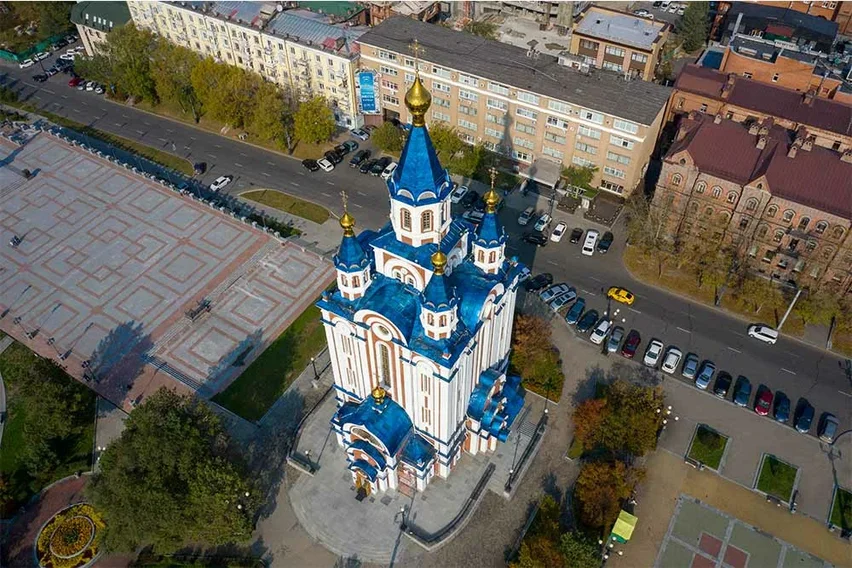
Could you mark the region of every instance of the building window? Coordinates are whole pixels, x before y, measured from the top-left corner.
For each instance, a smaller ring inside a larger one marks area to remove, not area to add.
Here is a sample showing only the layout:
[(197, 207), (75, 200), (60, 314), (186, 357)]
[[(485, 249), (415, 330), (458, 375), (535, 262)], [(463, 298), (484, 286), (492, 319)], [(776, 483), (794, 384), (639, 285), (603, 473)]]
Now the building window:
[(806, 252), (811, 253), (815, 250), (817, 245), (816, 241), (811, 240), (806, 243)]
[(406, 83), (413, 83), (415, 76), (414, 74), (406, 72), (404, 75), (404, 79)]
[(559, 144), (565, 144), (567, 141), (566, 137), (549, 132), (545, 132), (544, 138), (549, 141)]
[(778, 210), (778, 206), (772, 205), (767, 208), (766, 215), (767, 218), (774, 218), (776, 215)]
[(512, 157), (517, 160), (529, 163), (531, 160), (530, 155), (526, 152), (514, 149), (512, 151)]
[(399, 99), (395, 96), (393, 96), (389, 94), (383, 94), (382, 99), (384, 102), (390, 105), (398, 106), (399, 104)]
[(606, 54), (618, 57), (624, 57), (625, 53), (624, 49), (609, 45), (605, 49)]
[(508, 111), (508, 102), (492, 98), (487, 98), (486, 105), (489, 108), (497, 109), (503, 111)]
[(529, 149), (534, 149), (534, 142), (528, 140), (520, 137), (513, 138), (513, 143), (518, 146)]
[(379, 58), (382, 59), (390, 61), (396, 61), (398, 56), (394, 53), (389, 52), (384, 50), (379, 50), (378, 53)]
[(697, 183), (696, 188), (696, 193), (703, 194), (706, 188), (706, 183), (702, 181)]
[(638, 126), (637, 124), (619, 119), (615, 119), (613, 122), (613, 128), (619, 130), (632, 134), (636, 134), (638, 131)]
[(579, 157), (580, 156), (572, 156), (572, 163), (579, 166), (584, 167), (594, 167), (597, 165), (594, 161)]
[(451, 93), (451, 88), (447, 85), (434, 80), (432, 82), (432, 88), (436, 91), (446, 93)]
[(626, 176), (625, 172), (621, 169), (613, 168), (609, 166), (605, 166), (603, 170), (605, 174), (613, 176), (622, 179), (624, 179)]
[(477, 114), (477, 109), (474, 107), (460, 105), (458, 109), (460, 113), (472, 116), (476, 116)]
[(509, 92), (509, 88), (503, 85), (491, 82), (489, 82), (487, 87), (489, 91), (503, 95), (508, 96), (510, 91)]
[(784, 212), (783, 217), (783, 221), (787, 223), (791, 222), (794, 216), (794, 211), (792, 210), (788, 210)]
[(457, 122), (459, 126), (460, 126), (469, 130), (476, 131), (477, 129), (477, 124), (473, 122), (468, 121), (464, 119), (459, 118)]
[(431, 231), (433, 222), (433, 215), (431, 211), (424, 211), (421, 216), (421, 230), (425, 232), (426, 231)]
[(535, 127), (519, 122), (515, 122), (515, 129), (520, 132), (528, 134), (535, 135)]
[(619, 73), (623, 71), (623, 67), (621, 64), (608, 61), (604, 60), (602, 64), (602, 68), (609, 71), (613, 71)]
[(680, 186), (682, 182), (682, 176), (679, 174), (674, 174), (671, 179), (671, 181), (672, 185), (676, 186)]
[(607, 153), (607, 159), (624, 165), (629, 165), (631, 161), (629, 157), (625, 156), (609, 151)]
[(390, 384), (390, 359), (389, 350), (386, 345), (380, 343), (378, 344), (379, 358), (379, 382), (385, 384)]
[(610, 143), (617, 146), (630, 150), (632, 150), (634, 146), (634, 142), (615, 135), (610, 135)]
[(538, 113), (525, 108), (520, 107), (516, 109), (516, 115), (527, 118), (531, 120), (537, 120)]
[(818, 234), (823, 234), (826, 230), (828, 228), (828, 224), (824, 221), (821, 221), (816, 224), (815, 229), (815, 233)]
[(387, 80), (382, 80), (381, 82), (381, 86), (386, 89), (393, 91), (398, 91), (398, 84)]
[(435, 96), (437, 97), (433, 97), (433, 101), (432, 101), (434, 106), (446, 108), (450, 108), (451, 105), (449, 100), (440, 98), (440, 97)]
[(397, 76), (399, 72), (395, 69), (391, 67), (387, 66), (380, 66), (380, 72), (383, 74), (391, 75), (392, 76)]
[(577, 140), (575, 144), (575, 148), (580, 151), (590, 154), (595, 155), (597, 152), (597, 148), (594, 146), (585, 143), (579, 140)]
[(534, 94), (522, 91), (518, 91), (517, 96), (517, 100), (535, 105), (539, 105), (539, 96)]
[(843, 228), (841, 227), (835, 227), (833, 231), (832, 230), (832, 235), (834, 239), (838, 240), (842, 239), (844, 232)]
[(643, 64), (647, 63), (648, 59), (647, 55), (634, 52), (631, 55), (631, 60), (636, 62), (639, 63)]
[(733, 192), (729, 192), (727, 196), (727, 202), (731, 204), (735, 203), (737, 199), (737, 193)]
[(480, 250), (479, 250), (477, 254), (477, 261), (481, 263), (484, 263), (485, 261), (485, 256), (484, 251)]
[(807, 230), (810, 220), (808, 217), (802, 217), (799, 222), (798, 225), (798, 230), (803, 232)]
[(559, 159), (561, 161), (564, 157), (564, 153), (555, 149), (543, 145), (542, 152), (543, 154), (552, 157)]
[(449, 70), (436, 66), (432, 66), (432, 74), (445, 78), (450, 79), (451, 77), (451, 73)]
[(552, 116), (547, 116), (546, 123), (549, 126), (559, 128), (564, 130), (568, 128), (568, 122), (562, 119)]
[(776, 230), (774, 234), (773, 239), (774, 242), (779, 243), (783, 240), (784, 232), (780, 230)]
[(578, 134), (589, 137), (595, 139), (600, 139), (601, 135), (601, 132), (595, 129), (588, 127), (584, 125), (578, 125)]
[(746, 217), (742, 217), (739, 224), (739, 228), (740, 230), (744, 230), (748, 227), (749, 223), (749, 219)]
[(604, 124), (603, 115), (599, 113), (589, 110), (585, 109), (581, 109), (580, 114), (581, 118), (588, 121), (598, 124)]
[[(746, 207), (746, 211), (752, 212), (756, 210), (759, 203), (757, 199), (751, 198), (747, 202)], [(736, 194), (732, 192), (734, 196), (733, 200), (729, 197), (728, 201), (732, 203), (736, 200)]]
[(560, 112), (564, 114), (570, 114), (571, 110), (569, 105), (560, 101), (554, 100), (550, 100), (548, 103), (548, 108), (557, 112)]
[(506, 118), (504, 114), (500, 116), (491, 114), (487, 114), (486, 118), (487, 122), (502, 125), (506, 125)]
[(756, 234), (757, 238), (765, 238), (768, 232), (768, 226), (764, 225), (763, 225), (758, 228), (758, 229)]
[(414, 60), (411, 58), (405, 57), (403, 63), (406, 67), (410, 67), (413, 68), (414, 66)]
[(478, 102), (478, 95), (470, 91), (459, 89), (459, 99), (466, 100), (474, 102)]
[(722, 189), (718, 186), (714, 186), (712, 190), (712, 194), (713, 198), (719, 198), (721, 194)]
[(502, 140), (504, 137), (504, 132), (502, 131), (490, 128), (485, 128), (485, 134), (492, 137)]
[(708, 207), (705, 209), (704, 216), (709, 219), (710, 218), (713, 216), (714, 210), (712, 207)]
[(623, 186), (616, 184), (608, 180), (602, 180), (600, 184), (600, 188), (605, 189), (605, 190), (619, 194), (622, 194), (624, 190)]
[(780, 74), (779, 73), (775, 73), (772, 78), (772, 82), (776, 82), (779, 80), (780, 76)]
[(401, 214), (401, 224), (403, 229), (407, 230), (411, 230), (411, 214), (410, 210), (406, 209), (402, 209)]
[(450, 116), (449, 115), (436, 110), (432, 112), (432, 115), (433, 119), (446, 122), (449, 122), (450, 118)]
[(475, 87), (479, 87), (479, 81), (475, 78), (471, 76), (460, 73), (458, 78), (459, 82), (467, 85)]
[(743, 72), (743, 77), (749, 79), (753, 78), (752, 77), (752, 73), (748, 72)]
[(596, 42), (590, 40), (584, 39), (583, 38), (580, 42), (580, 47), (590, 50), (598, 51), (599, 44)]
[(767, 263), (771, 263), (771, 262), (774, 257), (776, 253), (771, 249), (767, 249), (762, 259), (763, 262)]

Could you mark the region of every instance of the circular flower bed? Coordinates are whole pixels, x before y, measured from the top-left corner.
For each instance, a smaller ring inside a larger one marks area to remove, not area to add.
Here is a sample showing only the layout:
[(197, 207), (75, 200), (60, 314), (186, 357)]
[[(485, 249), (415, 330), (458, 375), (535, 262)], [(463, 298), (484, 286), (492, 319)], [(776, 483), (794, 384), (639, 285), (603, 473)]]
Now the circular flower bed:
[(36, 543), (36, 554), (40, 568), (81, 568), (92, 563), (100, 553), (100, 538), (104, 524), (101, 518), (90, 505), (84, 503), (71, 506), (59, 512), (46, 522), (39, 533)]

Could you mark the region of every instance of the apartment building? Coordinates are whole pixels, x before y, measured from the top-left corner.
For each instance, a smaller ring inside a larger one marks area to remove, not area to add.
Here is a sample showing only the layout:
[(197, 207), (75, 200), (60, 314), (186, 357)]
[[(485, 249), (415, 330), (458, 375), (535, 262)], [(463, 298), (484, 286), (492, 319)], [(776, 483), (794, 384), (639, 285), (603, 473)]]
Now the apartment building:
[(716, 116), (694, 112), (682, 121), (675, 141), (666, 155), (652, 204), (659, 212), (671, 240), (711, 239), (736, 247), (753, 269), (775, 280), (810, 287), (824, 287), (840, 295), (852, 293), (852, 182), (852, 149), (841, 152), (816, 145), (813, 135), (804, 126), (792, 133), (769, 118), (744, 124)]
[(762, 0), (763, 4), (790, 10), (822, 18), (828, 20), (834, 20), (839, 7), (843, 2), (831, 0), (784, 0), (780, 1), (768, 0)]
[(380, 114), (366, 119), (397, 118), (406, 122), (409, 118), (402, 100), (405, 92), (414, 79), (415, 60), (410, 48), (412, 40), (417, 40), (422, 50), (420, 57), (420, 75), (433, 98), (427, 121), (440, 121), (453, 126), (466, 142), (484, 144), (488, 149), (509, 156), (520, 164), (521, 173), (535, 178), (537, 172), (558, 170), (560, 164), (597, 167), (594, 183), (604, 190), (628, 197), (643, 177), (662, 124), (669, 88), (638, 80), (626, 80), (623, 75), (597, 70), (583, 72), (571, 66), (573, 62), (445, 28), (398, 17), (389, 19), (361, 37), (361, 69), (376, 74), (376, 91)]
[(696, 111), (712, 115), (719, 114), (727, 119), (739, 122), (758, 120), (772, 117), (777, 124), (794, 131), (803, 125), (815, 138), (815, 144), (842, 152), (852, 147), (852, 106), (841, 96), (835, 95), (834, 100), (817, 97), (813, 89), (803, 93), (770, 83), (764, 83), (742, 76), (721, 73), (715, 70), (691, 64), (683, 68), (675, 83), (666, 122)]
[(839, 27), (837, 23), (826, 18), (790, 9), (770, 5), (766, 3), (746, 2), (731, 2), (731, 6), (725, 13), (724, 20), (719, 29), (723, 43), (729, 38), (736, 34), (752, 35), (770, 40), (780, 40), (825, 53), (830, 53), (835, 42)]
[(100, 53), (100, 47), (105, 43), (107, 34), (116, 28), (122, 26), (132, 19), (126, 3), (122, 1), (106, 1), (102, 2), (84, 1), (76, 3), (72, 6), (70, 20), (76, 27), (79, 36), (88, 56)]
[(135, 24), (205, 56), (252, 71), (279, 85), (289, 94), (303, 100), (315, 96), (325, 97), (333, 111), (338, 124), (349, 129), (363, 124), (358, 108), (355, 91), (355, 76), (359, 55), (357, 39), (367, 28), (358, 26), (330, 25), (314, 18), (283, 10), (277, 4), (252, 2), (176, 2), (129, 0), (128, 5)]
[(650, 82), (653, 78), (662, 47), (668, 38), (671, 28), (670, 24), (639, 17), (634, 15), (600, 6), (592, 5), (582, 12), (573, 26), (570, 49), (571, 54), (581, 56), (586, 63), (596, 67), (620, 73), (626, 73)]
[(401, 1), (393, 0), (375, 0), (362, 2), (368, 9), (369, 19), (370, 25), (374, 26), (379, 24), (387, 18), (399, 15), (417, 19), (421, 21), (433, 23), (437, 21), (441, 15), (441, 2), (430, 0), (405, 0)]

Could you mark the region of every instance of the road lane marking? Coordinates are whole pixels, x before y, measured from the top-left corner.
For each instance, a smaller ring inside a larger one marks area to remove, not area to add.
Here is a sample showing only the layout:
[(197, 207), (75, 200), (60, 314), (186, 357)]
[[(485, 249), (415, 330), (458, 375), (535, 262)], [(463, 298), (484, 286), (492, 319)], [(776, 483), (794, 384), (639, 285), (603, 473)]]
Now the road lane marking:
[(551, 260), (547, 260), (548, 264), (550, 264), (554, 266), (559, 266), (559, 264)]
[(675, 328), (685, 333), (690, 334), (691, 334), (691, 331), (685, 329), (680, 327), (677, 327)]
[(266, 177), (271, 177), (270, 174), (266, 173), (267, 172), (263, 172), (260, 174)]
[(325, 182), (329, 185), (333, 186), (336, 184), (333, 182), (329, 181)]
[(33, 95), (33, 98), (39, 100), (41, 100), (41, 97), (37, 95)]
[(275, 166), (276, 164), (270, 161), (266, 161), (267, 165)]
[(299, 172), (301, 171), (297, 172), (297, 174), (301, 176), (305, 176), (306, 174), (303, 172)]
[(641, 312), (632, 308), (628, 307), (627, 309), (637, 314), (641, 314)]
[(190, 136), (190, 139), (193, 140), (197, 140), (197, 138), (192, 136)]
[(175, 131), (172, 129), (166, 129), (167, 132), (172, 133)]
[(581, 293), (582, 292), (590, 296), (596, 296), (596, 294), (590, 291), (583, 289), (581, 289)]
[(214, 148), (215, 147), (219, 149), (223, 148), (220, 145), (216, 144), (214, 144)]
[(296, 187), (299, 187), (300, 185), (298, 183), (294, 182), (291, 181), (290, 184)]
[(359, 195), (363, 196), (367, 196), (367, 194), (363, 192), (355, 190), (357, 191), (355, 192)]
[(164, 138), (158, 137), (158, 141), (159, 140), (163, 142), (167, 142), (168, 140)]
[(144, 135), (145, 133), (144, 131), (136, 130), (134, 131), (141, 135)]
[(781, 370), (792, 375), (796, 375), (797, 374), (793, 371), (789, 370), (785, 368), (781, 368)]
[(76, 108), (71, 107), (73, 108), (71, 110), (74, 112), (80, 113), (80, 110)]
[(852, 394), (842, 391), (839, 390), (838, 392), (846, 396), (851, 397), (852, 397)]
[(239, 168), (245, 167), (242, 164), (238, 163), (235, 162), (234, 165)]
[(332, 197), (331, 194), (325, 193), (326, 192), (321, 192), (321, 196), (322, 195), (326, 197)]
[(66, 99), (68, 99), (67, 95), (62, 95), (61, 98)]
[(736, 332), (730, 332), (733, 334), (737, 336), (745, 338), (746, 336), (743, 334)]
[(729, 346), (727, 346), (727, 350), (728, 349), (736, 353), (740, 354), (743, 352), (739, 350)]
[(244, 157), (248, 157), (247, 154), (240, 152), (240, 155)]
[(216, 156), (211, 154), (206, 154), (212, 159), (216, 159)]
[(42, 89), (43, 91), (52, 95), (53, 95), (57, 94), (55, 92), (45, 88), (46, 89)]
[(604, 281), (600, 279), (593, 276), (589, 276), (589, 278), (597, 282), (602, 282)]
[(353, 203), (354, 206), (358, 208), (363, 208), (363, 206), (357, 203)]
[(88, 106), (88, 103), (84, 101), (81, 103), (85, 106)]

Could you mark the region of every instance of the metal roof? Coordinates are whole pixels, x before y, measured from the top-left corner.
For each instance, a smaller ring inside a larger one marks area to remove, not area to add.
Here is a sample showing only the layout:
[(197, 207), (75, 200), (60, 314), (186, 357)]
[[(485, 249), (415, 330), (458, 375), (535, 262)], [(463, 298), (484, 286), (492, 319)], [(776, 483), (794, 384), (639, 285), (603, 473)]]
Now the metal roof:
[(583, 35), (615, 42), (644, 50), (650, 51), (662, 32), (666, 24), (628, 14), (591, 7), (581, 17), (574, 31)]
[(354, 42), (366, 31), (367, 27), (345, 27), (332, 25), (291, 14), (285, 11), (274, 16), (265, 27), (265, 31), (272, 32), (278, 36), (288, 35), (292, 38), (303, 43), (309, 42), (313, 45), (322, 46), (330, 39), (335, 41), (342, 38), (346, 41), (339, 50), (333, 49), (337, 54), (350, 55), (358, 53), (358, 47)]
[(387, 19), (360, 37), (359, 43), (408, 55), (412, 40), (417, 39), (424, 49), (423, 60), (533, 93), (550, 97), (649, 126), (666, 105), (671, 88), (639, 80), (626, 80), (619, 74), (597, 69), (588, 74), (559, 65), (557, 58), (541, 53), (534, 59), (527, 56), (527, 51), (521, 48), (435, 25), (399, 16)]

